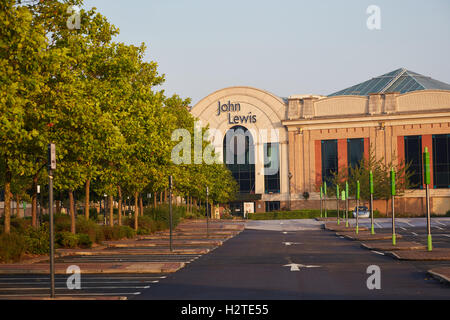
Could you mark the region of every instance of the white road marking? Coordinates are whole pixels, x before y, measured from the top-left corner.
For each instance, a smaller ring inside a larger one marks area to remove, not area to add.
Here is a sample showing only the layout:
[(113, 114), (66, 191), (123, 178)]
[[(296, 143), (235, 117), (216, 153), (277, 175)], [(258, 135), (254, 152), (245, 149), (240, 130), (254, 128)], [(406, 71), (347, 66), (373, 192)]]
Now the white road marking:
[(284, 242), (282, 243), (286, 246), (299, 245), (303, 243), (288, 242)]
[(399, 228), (405, 231), (407, 231), (407, 229), (403, 227), (401, 227)]
[(445, 226), (447, 225), (437, 220), (433, 221), (436, 222), (438, 224), (443, 225), (441, 226)]
[(372, 252), (377, 254), (385, 256), (384, 255), (386, 254), (376, 251), (372, 250)]
[[(84, 287), (84, 289), (82, 285), (82, 289), (74, 290), (74, 292), (79, 291), (85, 290), (102, 289), (146, 289), (150, 287), (151, 286), (144, 286), (132, 287), (134, 286), (128, 287)], [(20, 287), (18, 288), (1, 288), (2, 291), (13, 291), (36, 290), (40, 290), (49, 289), (46, 287), (41, 288), (35, 287), (30, 287), (28, 288), (24, 287)], [(66, 287), (55, 287), (56, 290), (70, 290)]]
[(410, 232), (415, 236), (418, 236), (418, 234), (414, 232)]
[(300, 271), (301, 268), (320, 268), (320, 266), (308, 265), (298, 264), (292, 263), (290, 264), (282, 266), (285, 267), (290, 267), (291, 269), (290, 271), (292, 272), (296, 271)]
[(436, 226), (434, 227), (442, 231), (445, 230), (440, 227)]

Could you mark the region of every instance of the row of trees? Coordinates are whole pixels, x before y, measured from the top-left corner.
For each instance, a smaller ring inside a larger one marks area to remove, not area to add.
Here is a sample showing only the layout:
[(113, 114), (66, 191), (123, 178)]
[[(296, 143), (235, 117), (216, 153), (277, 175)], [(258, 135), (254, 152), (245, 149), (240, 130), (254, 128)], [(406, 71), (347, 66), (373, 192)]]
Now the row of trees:
[[(72, 4), (82, 8), (83, 0), (58, 0), (30, 1), (22, 5), (13, 0), (2, 0), (0, 6), (0, 179), (5, 191), (4, 232), (10, 233), (11, 194), (19, 195), (15, 198), (30, 196), (32, 205), (32, 225), (36, 227), (37, 186), (47, 184), (47, 145), (54, 142), (57, 147), (57, 166), (54, 183), (56, 190), (67, 194), (70, 201), (69, 209), (72, 220), (72, 232), (75, 233), (75, 215), (73, 191), (85, 189), (85, 217), (89, 218), (90, 191), (108, 195), (112, 217), (113, 199), (117, 197), (119, 204), (119, 225), (122, 198), (127, 195), (135, 198), (136, 208), (140, 193), (156, 193), (167, 188), (169, 175), (173, 175), (176, 195), (205, 199), (205, 185), (210, 187), (210, 198), (216, 202), (226, 202), (235, 195), (236, 185), (229, 171), (221, 164), (197, 164), (176, 166), (171, 161), (171, 151), (177, 142), (171, 141), (172, 131), (183, 128), (194, 134), (194, 119), (188, 110), (190, 100), (178, 96), (166, 97), (163, 90), (156, 90), (164, 81), (164, 75), (158, 74), (156, 62), (144, 60), (146, 48), (144, 44), (137, 46), (112, 41), (120, 31), (94, 8), (79, 11), (80, 29), (68, 27), (68, 9)], [(137, 229), (137, 210), (136, 210), (135, 225)]]

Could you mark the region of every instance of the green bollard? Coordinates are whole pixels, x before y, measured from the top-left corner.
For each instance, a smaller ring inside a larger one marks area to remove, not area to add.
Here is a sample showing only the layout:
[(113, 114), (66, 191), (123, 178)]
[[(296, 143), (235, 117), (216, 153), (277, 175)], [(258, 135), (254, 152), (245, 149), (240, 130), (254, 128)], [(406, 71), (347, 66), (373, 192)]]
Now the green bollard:
[(373, 177), (373, 173), (371, 169), (369, 176), (370, 192), (370, 204), (371, 222), (371, 234), (373, 235), (375, 234), (374, 227), (374, 221), (373, 204), (374, 186)]
[(425, 147), (424, 153), (423, 153), (424, 175), (424, 183), (426, 186), (426, 199), (427, 221), (427, 245), (428, 251), (432, 251), (432, 247), (431, 224), (431, 219), (430, 214), (431, 216), (430, 207), (430, 198), (429, 185), (431, 184), (430, 163), (430, 155), (428, 151), (428, 147)]
[(359, 234), (359, 209), (360, 191), (360, 182), (358, 179), (357, 184), (356, 198), (357, 202), (356, 219), (356, 234)]
[(324, 217), (323, 216), (323, 186), (320, 186), (320, 218)]
[(348, 182), (346, 182), (345, 194), (346, 204), (346, 228), (350, 227), (349, 226), (348, 216), (349, 202), (349, 189)]
[(336, 192), (337, 208), (337, 225), (340, 225), (340, 221), (339, 208), (339, 186), (337, 183), (336, 188)]
[(391, 168), (391, 186), (392, 206), (392, 242), (395, 247), (396, 243), (396, 239), (395, 224), (395, 202), (396, 190), (395, 173), (394, 168)]

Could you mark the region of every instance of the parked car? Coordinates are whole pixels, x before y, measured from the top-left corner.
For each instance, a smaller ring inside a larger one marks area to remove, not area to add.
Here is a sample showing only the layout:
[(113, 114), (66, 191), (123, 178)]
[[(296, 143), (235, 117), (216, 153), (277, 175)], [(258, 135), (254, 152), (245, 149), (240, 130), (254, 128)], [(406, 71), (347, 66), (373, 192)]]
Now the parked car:
[[(359, 206), (358, 209), (358, 217), (361, 218), (369, 218), (370, 216), (370, 212), (368, 208), (369, 207), (363, 206)], [(357, 207), (356, 206), (353, 212), (353, 217), (356, 218)]]

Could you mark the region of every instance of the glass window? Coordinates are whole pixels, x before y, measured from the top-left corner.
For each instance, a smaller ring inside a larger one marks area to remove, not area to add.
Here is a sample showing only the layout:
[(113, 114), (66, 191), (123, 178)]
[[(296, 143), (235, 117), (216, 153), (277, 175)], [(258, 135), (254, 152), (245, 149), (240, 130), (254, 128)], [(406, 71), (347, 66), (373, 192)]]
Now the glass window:
[(411, 189), (416, 189), (423, 188), (422, 171), (422, 136), (405, 136), (404, 139), (405, 156), (405, 160), (406, 164), (410, 163), (409, 171), (412, 175), (410, 181), (412, 185)]
[(254, 151), (254, 147), (252, 135), (245, 127), (239, 126), (235, 126), (228, 131), (224, 139), (223, 150), (224, 163), (226, 163), (234, 178), (237, 182), (239, 186), (241, 194), (251, 194), (255, 193), (255, 174)]
[(280, 205), (280, 201), (266, 201), (265, 204), (265, 211), (268, 212), (279, 211), (281, 206)]
[(322, 157), (322, 181), (325, 182), (325, 180), (330, 187), (332, 184), (331, 182), (333, 178), (333, 172), (337, 172), (338, 166), (337, 142), (337, 140), (323, 140), (321, 145), (322, 149), (321, 151)]
[(364, 154), (364, 139), (362, 138), (358, 138), (356, 139), (348, 139), (347, 142), (348, 167), (357, 167), (363, 158)]
[(434, 186), (436, 188), (450, 188), (450, 134), (445, 134), (443, 135), (433, 135), (433, 164)]
[(280, 183), (279, 150), (279, 143), (269, 143), (264, 145), (264, 160), (265, 182), (265, 194), (274, 193), (280, 193)]

